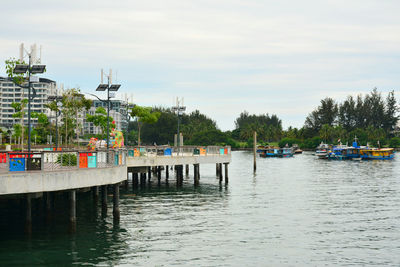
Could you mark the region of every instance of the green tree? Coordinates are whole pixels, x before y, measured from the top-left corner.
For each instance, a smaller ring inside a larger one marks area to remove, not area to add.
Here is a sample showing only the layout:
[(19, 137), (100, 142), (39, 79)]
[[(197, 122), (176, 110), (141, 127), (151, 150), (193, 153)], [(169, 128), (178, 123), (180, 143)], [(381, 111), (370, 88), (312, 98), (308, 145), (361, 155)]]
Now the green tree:
[(17, 103), (18, 102), (14, 102), (10, 105), (14, 108), (15, 111), (13, 115), (11, 115), (15, 118), (21, 119), (20, 120), (20, 124), (21, 134), (21, 141), (22, 139), (20, 146), (21, 150), (23, 150), (24, 136), (24, 131), (22, 130), (24, 127), (24, 121), (25, 111), (25, 107), (28, 102), (28, 100), (27, 99), (23, 99), (21, 102)]
[(140, 147), (141, 143), (140, 137), (142, 124), (147, 123), (147, 124), (151, 124), (156, 123), (161, 115), (161, 113), (157, 111), (153, 111), (151, 107), (143, 107), (136, 105), (132, 108), (130, 115), (137, 120), (138, 132), (138, 144)]
[[(107, 111), (102, 107), (98, 107), (95, 112), (95, 115), (93, 115), (87, 114), (87, 121), (90, 122), (91, 122), (96, 126), (100, 127), (101, 129), (102, 134), (103, 138), (106, 138), (108, 133), (107, 132)], [(115, 128), (115, 125), (111, 123), (113, 120), (113, 119), (110, 115), (109, 119), (110, 123), (110, 128)]]

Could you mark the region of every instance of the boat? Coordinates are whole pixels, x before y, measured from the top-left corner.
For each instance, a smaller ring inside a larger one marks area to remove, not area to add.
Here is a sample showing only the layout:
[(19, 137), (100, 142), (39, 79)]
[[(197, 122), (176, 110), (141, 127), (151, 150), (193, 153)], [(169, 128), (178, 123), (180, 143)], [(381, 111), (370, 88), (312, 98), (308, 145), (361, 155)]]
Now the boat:
[(329, 149), (329, 145), (322, 142), (321, 143), (317, 148), (315, 154), (319, 159), (326, 159), (330, 150)]
[(301, 150), (297, 144), (293, 144), (292, 149), (294, 154), (302, 154), (303, 150)]
[(259, 153), (260, 157), (265, 157), (263, 158), (272, 157), (278, 157), (279, 149), (280, 148), (268, 147), (259, 147), (257, 151)]
[(286, 147), (282, 148), (281, 147), (278, 151), (278, 155), (276, 156), (281, 157), (293, 157), (293, 152), (292, 148)]
[(348, 146), (346, 146), (341, 144), (337, 146), (335, 146), (331, 149), (333, 150), (329, 150), (326, 157), (328, 158), (326, 159), (336, 160), (340, 160), (347, 159)]
[(389, 160), (394, 158), (394, 149), (392, 148), (360, 148), (360, 158), (363, 160)]

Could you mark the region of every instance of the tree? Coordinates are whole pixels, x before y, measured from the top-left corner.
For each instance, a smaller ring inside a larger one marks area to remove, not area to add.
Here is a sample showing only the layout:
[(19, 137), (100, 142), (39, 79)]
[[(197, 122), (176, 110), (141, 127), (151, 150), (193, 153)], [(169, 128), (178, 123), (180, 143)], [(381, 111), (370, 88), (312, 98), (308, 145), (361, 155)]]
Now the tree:
[(17, 64), (27, 64), (23, 61), (21, 61), (14, 58), (9, 58), (9, 59), (5, 61), (5, 65), (7, 76), (12, 79), (14, 83), (20, 86), (21, 85), (26, 81), (26, 78), (24, 77), (25, 73), (17, 74), (14, 73), (14, 70)]
[[(102, 132), (103, 138), (107, 136), (108, 135), (105, 135), (110, 133), (106, 133), (107, 129), (107, 111), (102, 107), (98, 107), (95, 112), (95, 115), (93, 115), (87, 114), (87, 121), (90, 122), (91, 122), (96, 126), (100, 127)], [(111, 128), (115, 127), (115, 125), (111, 123), (110, 124)], [(113, 119), (110, 115), (109, 120), (112, 121), (113, 121)]]
[(330, 126), (334, 126), (336, 122), (338, 113), (338, 107), (336, 103), (333, 99), (328, 97), (328, 98), (321, 100), (321, 105), (316, 108), (318, 109), (315, 110), (307, 116), (304, 127), (305, 126), (307, 128), (312, 129), (314, 133), (320, 132), (319, 131), (324, 124), (326, 124)]
[(137, 122), (138, 130), (138, 144), (140, 147), (141, 143), (140, 137), (142, 124), (146, 123), (151, 124), (156, 123), (160, 117), (161, 113), (157, 111), (153, 111), (151, 107), (143, 107), (136, 105), (132, 108), (130, 115), (136, 118)]
[(23, 131), (24, 125), (25, 107), (28, 102), (28, 100), (27, 99), (23, 99), (20, 103), (13, 102), (11, 105), (14, 109), (15, 111), (13, 115), (11, 115), (15, 118), (19, 118), (20, 120), (20, 121), (21, 137), (22, 140), (20, 146), (21, 150), (23, 150), (24, 136), (24, 129)]
[(44, 113), (32, 112), (31, 114), (32, 118), (37, 118), (38, 122), (38, 123), (35, 129), (34, 130), (35, 132), (31, 134), (35, 134), (33, 135), (39, 136), (39, 142), (42, 143), (45, 141), (45, 136), (49, 131), (50, 130), (49, 128), (50, 124), (48, 118)]
[(74, 131), (68, 131), (68, 127), (76, 129), (76, 135), (78, 140), (79, 136), (79, 132), (80, 126), (79, 122), (78, 117), (80, 113), (84, 109), (89, 110), (93, 101), (87, 99), (81, 94), (79, 89), (71, 88), (64, 92), (62, 101), (63, 107), (62, 111), (64, 116), (63, 118), (65, 129), (65, 137), (66, 143), (68, 139), (68, 135), (72, 135)]
[(386, 105), (384, 113), (385, 113), (384, 127), (390, 134), (394, 131), (397, 124), (399, 120), (399, 116), (397, 114), (399, 110), (396, 99), (394, 95), (394, 91), (390, 91), (386, 99)]

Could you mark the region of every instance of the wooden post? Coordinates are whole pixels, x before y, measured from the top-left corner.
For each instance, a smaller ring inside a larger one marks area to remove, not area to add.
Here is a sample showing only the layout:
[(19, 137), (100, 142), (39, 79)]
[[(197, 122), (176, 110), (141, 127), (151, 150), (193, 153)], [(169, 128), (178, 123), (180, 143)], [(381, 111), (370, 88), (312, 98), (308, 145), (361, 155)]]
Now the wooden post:
[(151, 167), (148, 167), (148, 178), (150, 182), (151, 176)]
[(31, 213), (32, 207), (31, 196), (28, 192), (28, 194), (26, 194), (26, 210), (25, 227), (25, 232), (30, 235), (32, 232), (32, 211)]
[(77, 232), (76, 231), (76, 190), (70, 190), (69, 195), (70, 193), (70, 231), (73, 233)]
[(185, 172), (187, 178), (189, 175), (189, 166), (187, 163), (185, 167)]
[(119, 183), (115, 183), (117, 184), (114, 184), (113, 202), (113, 217), (114, 223), (119, 223), (120, 219), (119, 201)]
[(216, 163), (216, 176), (219, 177), (219, 165), (220, 164)]
[(102, 216), (105, 217), (107, 216), (107, 185), (103, 185), (102, 187), (101, 185), (101, 190), (102, 206)]
[(225, 167), (225, 184), (229, 183), (228, 182), (228, 164), (230, 163), (224, 163)]
[(169, 177), (169, 167), (167, 164), (165, 170), (166, 170), (166, 174), (164, 175), (166, 175), (166, 179), (170, 178)]
[(257, 138), (257, 134), (254, 130), (253, 145), (253, 150), (254, 160), (253, 171), (256, 172), (256, 150)]

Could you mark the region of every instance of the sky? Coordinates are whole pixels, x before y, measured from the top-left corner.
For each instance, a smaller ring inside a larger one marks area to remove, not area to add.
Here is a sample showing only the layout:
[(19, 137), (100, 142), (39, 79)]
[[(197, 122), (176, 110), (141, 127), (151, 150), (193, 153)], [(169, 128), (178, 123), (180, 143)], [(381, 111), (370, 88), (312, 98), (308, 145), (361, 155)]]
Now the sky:
[(233, 130), (236, 118), (245, 110), (252, 114), (275, 114), (282, 119), (283, 127), (302, 127), (307, 115), (319, 105), (321, 99), (331, 97), (340, 102), (348, 95), (366, 94), (376, 87), (386, 98), (387, 92), (394, 90), (399, 100), (400, 68), (400, 1), (396, 0), (279, 0), (175, 0), (55, 1), (51, 0), (19, 1), (0, 0), (2, 12), (0, 43), (0, 76), (5, 76), (4, 61), (11, 57), (19, 58), (19, 44), (23, 42), (26, 48), (35, 43), (42, 48), (42, 63), (48, 65), (44, 77), (54, 80), (66, 88), (79, 87), (83, 93), (93, 93), (100, 82), (100, 69), (113, 70), (113, 82), (121, 84), (119, 97), (129, 94), (131, 101), (138, 105), (171, 107), (176, 97), (183, 97), (187, 112), (198, 110), (215, 120), (220, 130)]

